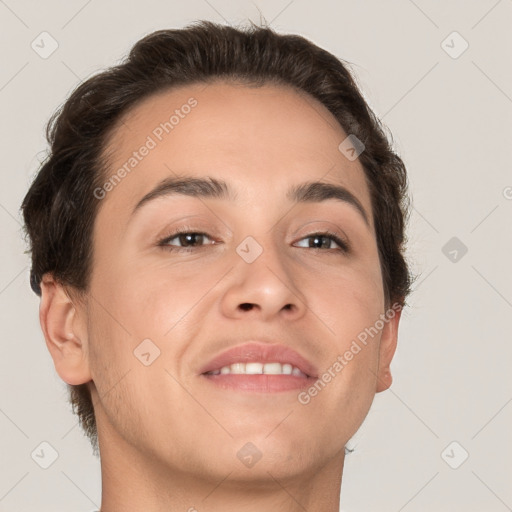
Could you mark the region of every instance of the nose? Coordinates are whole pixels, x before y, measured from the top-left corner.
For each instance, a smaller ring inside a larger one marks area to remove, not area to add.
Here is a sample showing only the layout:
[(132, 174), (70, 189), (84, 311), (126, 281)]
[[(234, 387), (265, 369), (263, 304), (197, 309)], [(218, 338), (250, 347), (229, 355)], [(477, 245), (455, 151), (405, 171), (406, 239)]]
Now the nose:
[(286, 261), (287, 256), (269, 243), (262, 245), (263, 251), (254, 261), (248, 262), (238, 254), (234, 255), (235, 267), (230, 274), (230, 284), (222, 299), (222, 310), (224, 315), (233, 318), (248, 318), (266, 320), (270, 320), (275, 317), (285, 318), (289, 320), (296, 320), (302, 317), (307, 309), (306, 300), (300, 289), (297, 275), (293, 276), (289, 266)]

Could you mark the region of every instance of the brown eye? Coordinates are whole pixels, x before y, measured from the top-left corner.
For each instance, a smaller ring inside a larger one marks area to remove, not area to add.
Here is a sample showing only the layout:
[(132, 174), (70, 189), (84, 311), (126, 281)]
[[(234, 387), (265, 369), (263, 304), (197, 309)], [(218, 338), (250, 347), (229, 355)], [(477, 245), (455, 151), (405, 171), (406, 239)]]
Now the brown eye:
[[(348, 243), (343, 240), (335, 234), (326, 232), (327, 233), (315, 233), (303, 238), (299, 243), (306, 241), (308, 246), (300, 246), (306, 248), (318, 249), (331, 250), (340, 250), (343, 252), (348, 252), (349, 248)], [(336, 247), (333, 247), (333, 243)]]
[[(206, 233), (196, 232), (177, 232), (165, 238), (158, 243), (158, 245), (168, 249), (187, 249), (211, 244), (212, 242), (210, 238)], [(210, 240), (210, 242), (206, 244), (205, 240)]]

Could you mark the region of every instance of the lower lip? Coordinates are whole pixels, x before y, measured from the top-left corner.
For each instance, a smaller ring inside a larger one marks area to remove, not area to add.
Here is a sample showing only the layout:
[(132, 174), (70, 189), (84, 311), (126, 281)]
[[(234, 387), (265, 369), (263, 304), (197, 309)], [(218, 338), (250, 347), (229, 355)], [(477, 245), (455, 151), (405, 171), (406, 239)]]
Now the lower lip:
[(294, 390), (298, 390), (309, 387), (316, 379), (309, 377), (303, 377), (288, 375), (275, 375), (257, 374), (253, 375), (241, 374), (220, 374), (218, 375), (204, 374), (202, 376), (211, 383), (224, 389), (243, 391), (267, 393), (280, 392)]

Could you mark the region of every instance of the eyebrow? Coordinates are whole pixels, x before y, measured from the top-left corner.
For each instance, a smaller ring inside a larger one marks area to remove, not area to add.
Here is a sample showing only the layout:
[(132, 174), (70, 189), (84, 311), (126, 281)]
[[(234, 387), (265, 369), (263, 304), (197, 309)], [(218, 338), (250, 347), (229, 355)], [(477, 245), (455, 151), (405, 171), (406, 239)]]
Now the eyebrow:
[[(208, 176), (204, 177), (168, 177), (161, 181), (149, 192), (142, 197), (135, 206), (130, 216), (132, 216), (144, 205), (158, 198), (174, 195), (181, 195), (199, 198), (214, 198), (234, 201), (237, 196), (226, 181)], [(291, 187), (287, 193), (288, 200), (297, 203), (306, 203), (321, 202), (334, 199), (352, 206), (362, 217), (365, 222), (369, 227), (369, 218), (367, 212), (355, 195), (343, 186), (339, 185), (316, 181), (302, 183)]]

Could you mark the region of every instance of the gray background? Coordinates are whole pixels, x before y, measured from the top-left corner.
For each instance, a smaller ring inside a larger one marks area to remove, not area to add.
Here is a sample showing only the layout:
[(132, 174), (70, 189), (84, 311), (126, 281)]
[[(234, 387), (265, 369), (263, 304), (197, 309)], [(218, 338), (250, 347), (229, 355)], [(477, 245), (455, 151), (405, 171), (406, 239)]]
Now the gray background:
[[(160, 1), (46, 1), (0, 0), (0, 29), (2, 64), (0, 71), (1, 141), (0, 221), (2, 248), (0, 271), (0, 321), (1, 335), (0, 426), (1, 436), (0, 511), (92, 511), (100, 504), (100, 467), (66, 402), (66, 389), (55, 372), (38, 321), (39, 300), (29, 289), (29, 258), (24, 253), (19, 206), (46, 148), (42, 129), (50, 115), (79, 82), (101, 68), (116, 63), (141, 36), (156, 29), (184, 26), (193, 20), (204, 19), (235, 24), (250, 19), (258, 23), (261, 15), (278, 31), (300, 33), (350, 63), (369, 102), (393, 133), (396, 148), (408, 166), (414, 203), (409, 231), (411, 264), (419, 277), (402, 320), (392, 388), (377, 396), (367, 420), (353, 439), (354, 451), (346, 460), (341, 509), (352, 512), (373, 511), (512, 511), (512, 400), (510, 323), (512, 316), (512, 276), (510, 270), (512, 201), (511, 144), (512, 129), (511, 0), (453, 1), (400, 0), (351, 2), (290, 0), (230, 1), (226, 0)], [(30, 47), (33, 40), (41, 47), (42, 31), (48, 31), (58, 44), (57, 50), (45, 60)], [(48, 470), (39, 465), (50, 462), (51, 450), (38, 445), (46, 440), (59, 454)], [(470, 456), (456, 469), (463, 459), (464, 449)], [(466, 40), (470, 47), (459, 56)]]

